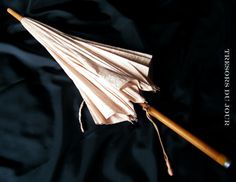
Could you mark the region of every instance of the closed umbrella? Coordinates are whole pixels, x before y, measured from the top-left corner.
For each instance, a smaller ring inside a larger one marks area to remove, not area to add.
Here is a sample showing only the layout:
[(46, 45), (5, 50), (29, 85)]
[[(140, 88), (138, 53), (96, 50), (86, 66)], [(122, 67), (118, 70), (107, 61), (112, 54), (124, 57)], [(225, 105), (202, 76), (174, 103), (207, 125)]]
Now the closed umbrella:
[[(21, 23), (47, 50), (63, 69), (72, 80), (78, 89), (92, 116), (95, 124), (113, 124), (126, 121), (135, 122), (137, 118), (133, 105), (135, 103), (141, 105), (146, 112), (147, 116), (157, 131), (158, 129), (150, 116), (152, 116), (156, 118), (168, 127), (184, 138), (217, 162), (227, 168), (231, 165), (227, 157), (213, 149), (196, 137), (181, 127), (152, 107), (148, 105), (145, 99), (141, 94), (141, 91), (151, 91), (155, 92), (159, 90), (151, 81), (148, 77), (149, 66), (152, 56), (148, 54), (138, 52), (106, 45), (66, 34), (56, 29), (35, 20), (21, 16), (9, 8), (8, 12), (21, 22)], [(161, 142), (164, 155), (167, 165), (169, 174), (172, 175), (172, 171), (170, 167), (167, 155)], [(83, 131), (82, 122), (80, 121), (82, 131)], [(81, 107), (84, 106), (82, 102)], [(158, 131), (159, 139), (160, 136)]]

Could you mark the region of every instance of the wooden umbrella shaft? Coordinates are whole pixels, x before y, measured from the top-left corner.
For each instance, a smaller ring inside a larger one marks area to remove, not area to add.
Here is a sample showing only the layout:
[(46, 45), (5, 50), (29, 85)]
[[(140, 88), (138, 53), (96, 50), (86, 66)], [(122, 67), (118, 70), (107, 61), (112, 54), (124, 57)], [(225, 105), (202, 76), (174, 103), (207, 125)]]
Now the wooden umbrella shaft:
[(145, 103), (144, 104), (140, 104), (144, 109), (145, 110), (152, 116), (168, 127), (174, 131), (179, 135), (196, 147), (200, 150), (218, 163), (226, 168), (228, 168), (229, 167), (231, 162), (228, 160), (226, 156), (218, 152), (202, 141), (180, 126), (165, 116), (154, 108)]
[(9, 8), (8, 7), (7, 12), (17, 19), (18, 21), (22, 21), (21, 20), (23, 17), (13, 10)]

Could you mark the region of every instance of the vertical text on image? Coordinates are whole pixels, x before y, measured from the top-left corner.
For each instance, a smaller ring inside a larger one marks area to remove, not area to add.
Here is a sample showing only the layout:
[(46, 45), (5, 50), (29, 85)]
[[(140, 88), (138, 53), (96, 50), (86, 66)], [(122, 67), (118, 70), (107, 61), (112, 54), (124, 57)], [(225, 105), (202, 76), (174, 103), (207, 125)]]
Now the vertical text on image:
[(225, 49), (224, 52), (224, 126), (230, 126), (230, 49)]

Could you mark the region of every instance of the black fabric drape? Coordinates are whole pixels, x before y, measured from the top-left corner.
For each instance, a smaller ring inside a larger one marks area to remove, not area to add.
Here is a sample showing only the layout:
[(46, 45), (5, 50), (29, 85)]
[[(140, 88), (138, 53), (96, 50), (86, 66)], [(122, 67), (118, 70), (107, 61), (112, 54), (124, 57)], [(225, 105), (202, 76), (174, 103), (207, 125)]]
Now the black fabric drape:
[[(10, 7), (23, 15), (31, 17), (68, 33), (92, 40), (112, 45), (153, 54), (151, 76), (154, 82), (161, 87), (161, 92), (156, 94), (144, 93), (150, 104), (156, 107), (169, 117), (205, 141), (218, 150), (228, 155), (235, 162), (235, 138), (234, 77), (233, 56), (235, 42), (231, 1), (195, 1), (180, 0), (160, 1), (145, 1), (79, 0), (41, 0), (13, 1), (1, 0), (0, 5), (0, 182), (74, 182), (99, 181), (129, 182), (133, 181), (152, 182), (178, 181), (183, 182), (228, 182), (233, 181), (234, 162), (231, 168), (227, 170), (217, 164), (196, 149), (163, 125), (159, 124), (163, 140), (174, 170), (174, 177), (168, 176), (157, 136), (153, 127), (147, 119), (144, 112), (137, 105), (138, 122), (134, 124), (126, 122), (108, 126), (95, 126), (86, 106), (82, 112), (86, 130), (85, 134), (81, 133), (78, 120), (78, 110), (82, 99), (77, 89), (59, 66), (39, 43), (16, 21), (6, 13), (6, 8)], [(231, 123), (229, 127), (224, 127), (224, 50), (228, 47), (231, 51)]]

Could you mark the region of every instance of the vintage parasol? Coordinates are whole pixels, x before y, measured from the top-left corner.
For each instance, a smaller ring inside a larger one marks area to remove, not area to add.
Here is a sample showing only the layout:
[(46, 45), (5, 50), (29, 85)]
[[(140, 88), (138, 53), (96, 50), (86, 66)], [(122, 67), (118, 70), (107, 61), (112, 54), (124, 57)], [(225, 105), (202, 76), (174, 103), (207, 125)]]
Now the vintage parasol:
[[(152, 116), (174, 131), (203, 152), (218, 163), (226, 168), (230, 166), (230, 160), (224, 155), (218, 152), (174, 122), (149, 105), (141, 94), (141, 91), (157, 91), (159, 88), (152, 84), (148, 77), (149, 66), (152, 56), (148, 54), (138, 52), (115, 47), (102, 44), (66, 34), (49, 26), (30, 18), (23, 17), (10, 9), (6, 10), (17, 19), (47, 50), (63, 69), (72, 80), (78, 89), (92, 116), (95, 124), (114, 124), (120, 122), (127, 121), (134, 122), (137, 117), (132, 103), (139, 103), (146, 112), (148, 118), (152, 123), (158, 134), (167, 166), (169, 174), (173, 174), (166, 154), (162, 143), (158, 129), (151, 117)], [(82, 122), (80, 121), (82, 131), (83, 131)], [(82, 102), (81, 107), (84, 106)]]

